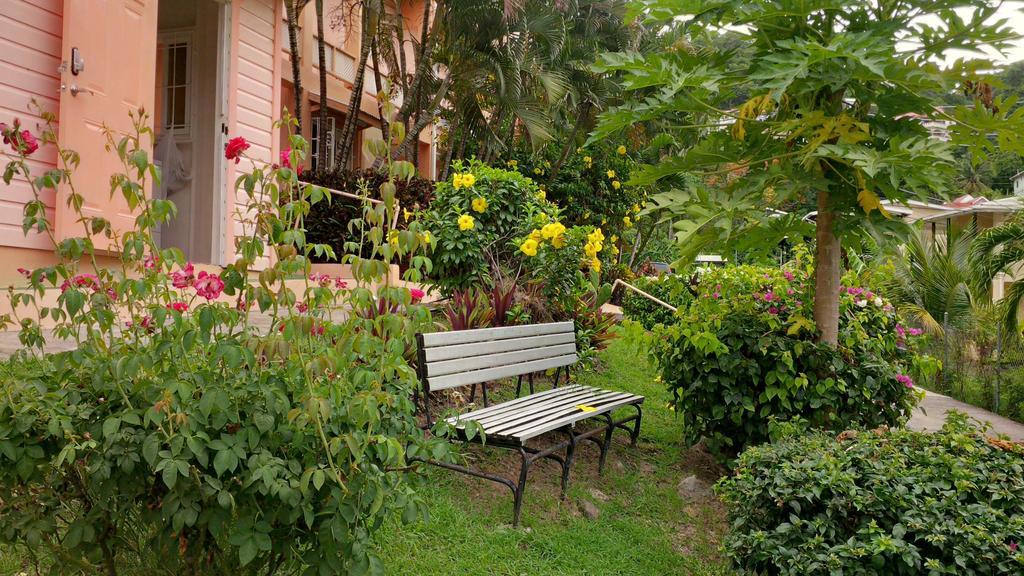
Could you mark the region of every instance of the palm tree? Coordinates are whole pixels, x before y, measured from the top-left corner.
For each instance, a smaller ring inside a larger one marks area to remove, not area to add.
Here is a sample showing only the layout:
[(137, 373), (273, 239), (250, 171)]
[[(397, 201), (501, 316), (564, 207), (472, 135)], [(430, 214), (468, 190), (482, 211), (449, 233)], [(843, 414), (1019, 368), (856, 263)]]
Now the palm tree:
[(972, 265), (972, 245), (975, 235), (972, 226), (962, 230), (950, 230), (944, 242), (936, 240), (927, 243), (917, 234), (910, 234), (899, 256), (893, 259), (895, 268), (888, 292), (902, 313), (915, 321), (931, 334), (941, 335), (946, 325), (964, 329), (970, 328), (988, 296), (986, 292), (979, 291)]
[[(974, 262), (974, 274), (978, 285), (988, 286), (998, 273), (1016, 273), (1024, 262), (1024, 214), (1019, 213), (1006, 222), (986, 230), (979, 234), (972, 248), (972, 258)], [(1024, 299), (1024, 280), (1017, 279), (1013, 281), (998, 304), (1001, 318), (1007, 334), (1014, 338), (1020, 337), (1018, 322), (1021, 304)]]

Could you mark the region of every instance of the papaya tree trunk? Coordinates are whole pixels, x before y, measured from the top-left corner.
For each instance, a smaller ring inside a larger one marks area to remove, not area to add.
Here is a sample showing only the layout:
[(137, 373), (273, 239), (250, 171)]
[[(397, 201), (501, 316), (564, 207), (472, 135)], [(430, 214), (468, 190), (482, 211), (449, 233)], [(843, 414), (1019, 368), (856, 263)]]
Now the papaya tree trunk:
[(819, 341), (834, 347), (838, 342), (839, 297), (841, 274), (841, 247), (840, 242), (834, 231), (835, 214), (830, 204), (828, 192), (820, 191), (817, 198), (816, 240), (815, 275), (814, 320), (820, 332)]
[(301, 66), (298, 42), (298, 15), (300, 9), (298, 5), (305, 3), (295, 0), (286, 0), (286, 12), (291, 68), (294, 93), (294, 108), (292, 112), (297, 122), (298, 133), (302, 135), (302, 102), (304, 97), (301, 73)]

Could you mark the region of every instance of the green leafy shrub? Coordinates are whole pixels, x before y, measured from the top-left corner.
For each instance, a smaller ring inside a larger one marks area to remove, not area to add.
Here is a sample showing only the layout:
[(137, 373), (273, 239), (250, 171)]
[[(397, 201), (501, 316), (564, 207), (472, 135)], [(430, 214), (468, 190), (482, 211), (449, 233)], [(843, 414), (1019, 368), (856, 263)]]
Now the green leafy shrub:
[[(357, 200), (335, 195), (330, 202), (319, 202), (310, 206), (310, 210), (304, 221), (307, 242), (331, 246), (336, 254), (345, 253), (344, 244), (354, 239), (349, 228), (349, 222), (362, 216), (362, 204)], [(388, 178), (386, 171), (367, 169), (363, 170), (342, 170), (326, 173), (302, 173), (302, 181), (335, 190), (357, 194), (363, 189), (377, 190)], [(425, 209), (433, 199), (434, 182), (415, 176), (409, 179), (399, 179), (395, 181), (396, 195), (399, 205), (410, 212)], [(315, 262), (327, 262), (328, 258), (318, 257), (314, 254), (311, 260)], [(399, 218), (399, 228), (408, 222), (408, 218)]]
[(527, 232), (530, 224), (542, 214), (557, 218), (558, 208), (544, 198), (533, 181), (517, 172), (491, 167), (476, 160), (467, 163), (455, 162), (452, 167), (453, 175), (449, 181), (436, 183), (435, 197), (429, 208), (419, 216), (423, 226), (431, 232), (435, 240), (431, 258), (433, 266), (428, 281), (446, 297), (456, 291), (477, 287), (487, 288), (517, 260), (518, 247), (513, 240)]
[(745, 447), (768, 439), (770, 419), (805, 418), (812, 428), (841, 429), (859, 426), (896, 425), (908, 416), (918, 397), (909, 374), (918, 363), (916, 355), (907, 347), (913, 336), (902, 327), (894, 308), (881, 297), (858, 287), (847, 287), (840, 296), (840, 342), (835, 348), (817, 343), (810, 305), (808, 272), (746, 266), (706, 269), (698, 276), (697, 293), (673, 325), (657, 328), (652, 354), (675, 401), (675, 407), (691, 443), (704, 438), (710, 450), (727, 459)]
[[(309, 270), (311, 255), (331, 255), (331, 247), (307, 242), (301, 223), (313, 204), (328, 200), (322, 189), (301, 182), (287, 165), (240, 172), (235, 190), (245, 201), (244, 235), (236, 236), (237, 259), (220, 272), (196, 271), (175, 248), (159, 249), (151, 233), (174, 214), (173, 204), (143, 193), (159, 173), (148, 157), (152, 135), (145, 113), (133, 114), (134, 134), (106, 133), (109, 149), (117, 154), (124, 171), (111, 176), (111, 192), (125, 197), (136, 216), (132, 230), (118, 231), (103, 217), (81, 213), (82, 198), (71, 185), (77, 153), (57, 148), (62, 167), (33, 179), (26, 147), (7, 162), (4, 179), (24, 178), (37, 197), (25, 211), (26, 230), (52, 231), (46, 211), (37, 209), (44, 189), (67, 186), (86, 235), (55, 242), (55, 264), (23, 272), (30, 289), (10, 292), (27, 361), (0, 372), (0, 542), (16, 544), (37, 562), (36, 571), (73, 574), (116, 574), (131, 566), (140, 572), (160, 567), (172, 574), (381, 573), (382, 565), (371, 544), (372, 533), (390, 516), (409, 521), (425, 516), (424, 500), (414, 491), (420, 477), (411, 457), (449, 458), (447, 444), (425, 436), (416, 423), (411, 395), (418, 381), (408, 362), (413, 334), (430, 320), (409, 289), (386, 285), (372, 292), (366, 287), (383, 282), (389, 261), (412, 256), (407, 278), (415, 278), (426, 246), (418, 222), (400, 232), (388, 229), (398, 208), (388, 190), (413, 170), (408, 162), (386, 162), (387, 180), (379, 189), (384, 202), (365, 206), (352, 228), (370, 241), (367, 259), (351, 253), (340, 258), (353, 267), (354, 286)], [(55, 334), (76, 340), (75, 350), (45, 355), (39, 319), (52, 320)], [(121, 259), (118, 268), (96, 267), (95, 238), (99, 235)], [(229, 160), (242, 160), (249, 143), (234, 137), (225, 150)], [(292, 136), (290, 163), (298, 166), (306, 152), (305, 141)], [(51, 127), (41, 137), (46, 146), (58, 146)], [(41, 297), (48, 290), (60, 293), (53, 306)]]
[[(640, 277), (631, 282), (632, 285), (678, 308), (685, 307), (692, 298), (689, 286), (689, 277), (676, 274), (666, 274), (661, 276), (651, 277)], [(668, 325), (676, 321), (673, 312), (667, 308), (631, 290), (624, 289), (622, 300), (622, 307), (624, 316), (640, 323), (645, 329), (652, 330), (657, 324)]]
[(731, 527), (722, 547), (737, 567), (749, 573), (768, 575), (834, 575), (918, 574), (1007, 575), (1024, 573), (1024, 446), (993, 445), (961, 414), (952, 413), (940, 433), (884, 430), (841, 434), (838, 438), (822, 433), (796, 436), (748, 449), (740, 456), (733, 476), (721, 480), (716, 488), (729, 509)]

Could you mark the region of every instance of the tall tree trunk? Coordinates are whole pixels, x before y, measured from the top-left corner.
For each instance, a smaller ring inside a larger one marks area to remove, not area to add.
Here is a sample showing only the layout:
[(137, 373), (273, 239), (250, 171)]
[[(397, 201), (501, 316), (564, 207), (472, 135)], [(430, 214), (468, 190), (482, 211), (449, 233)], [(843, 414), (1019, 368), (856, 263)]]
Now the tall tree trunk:
[(558, 159), (552, 168), (548, 181), (548, 186), (552, 185), (560, 169), (564, 164), (572, 150), (576, 146), (575, 139), (578, 131), (589, 113), (590, 103), (585, 101), (581, 106), (577, 119)]
[(366, 63), (369, 57), (371, 45), (371, 35), (376, 27), (371, 24), (371, 11), (367, 2), (362, 2), (361, 23), (360, 53), (359, 60), (356, 66), (356, 77), (354, 81), (343, 130), (340, 138), (339, 147), (336, 153), (336, 162), (341, 165), (346, 165), (345, 159), (351, 155), (351, 149), (355, 139), (356, 123), (360, 109), (365, 80)]
[(302, 117), (303, 90), (301, 72), (301, 66), (298, 42), (298, 24), (297, 20), (300, 8), (297, 4), (305, 4), (297, 0), (286, 0), (286, 13), (292, 76), (294, 92), (294, 108), (292, 112), (297, 122), (297, 129), (299, 134), (303, 134)]
[(439, 179), (445, 182), (448, 178), (455, 147), (456, 138), (461, 127), (461, 123), (459, 115), (455, 117), (449, 131), (448, 144)]
[[(408, 93), (404, 95), (406, 99), (399, 111), (398, 116), (408, 126), (407, 119), (414, 114), (414, 106), (418, 109), (422, 107), (422, 87), (425, 77), (430, 71), (430, 61), (435, 43), (431, 39), (430, 10), (432, 2), (425, 0), (424, 5), (423, 20), (420, 35), (420, 46), (416, 58), (416, 67), (413, 78), (409, 86)], [(442, 8), (443, 1), (438, 0), (437, 5), (437, 14)]]
[(319, 132), (317, 156), (319, 160), (317, 170), (324, 173), (328, 170), (329, 162), (327, 158), (327, 146), (328, 114), (327, 79), (326, 52), (324, 30), (323, 0), (315, 0), (315, 6), (317, 22), (317, 30), (318, 36), (317, 45), (319, 61)]
[(838, 337), (839, 305), (839, 295), (841, 276), (841, 247), (840, 242), (834, 231), (835, 214), (830, 204), (828, 191), (819, 191), (817, 199), (815, 277), (814, 320), (820, 332), (819, 342), (833, 346), (837, 345)]
[[(373, 73), (375, 82), (378, 89), (377, 105), (378, 111), (378, 116), (382, 133), (387, 139), (389, 132), (389, 119), (385, 117), (384, 108), (384, 103), (378, 95), (383, 88), (382, 79), (380, 72), (379, 43), (379, 34), (374, 34), (371, 46), (371, 55), (373, 66)], [(380, 32), (380, 27), (378, 27), (378, 33)]]

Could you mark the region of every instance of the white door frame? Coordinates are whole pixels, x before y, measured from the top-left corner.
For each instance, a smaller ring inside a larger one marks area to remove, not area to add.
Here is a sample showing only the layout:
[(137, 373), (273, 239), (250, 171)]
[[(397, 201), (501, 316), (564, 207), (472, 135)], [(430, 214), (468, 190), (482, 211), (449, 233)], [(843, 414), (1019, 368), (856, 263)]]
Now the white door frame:
[(217, 70), (216, 95), (216, 113), (217, 123), (215, 135), (212, 206), (213, 221), (215, 229), (212, 235), (211, 264), (226, 265), (226, 248), (228, 227), (226, 209), (228, 190), (227, 174), (228, 166), (223, 153), (227, 142), (229, 121), (229, 83), (231, 48), (231, 21), (232, 7), (230, 1), (215, 0), (218, 5)]

